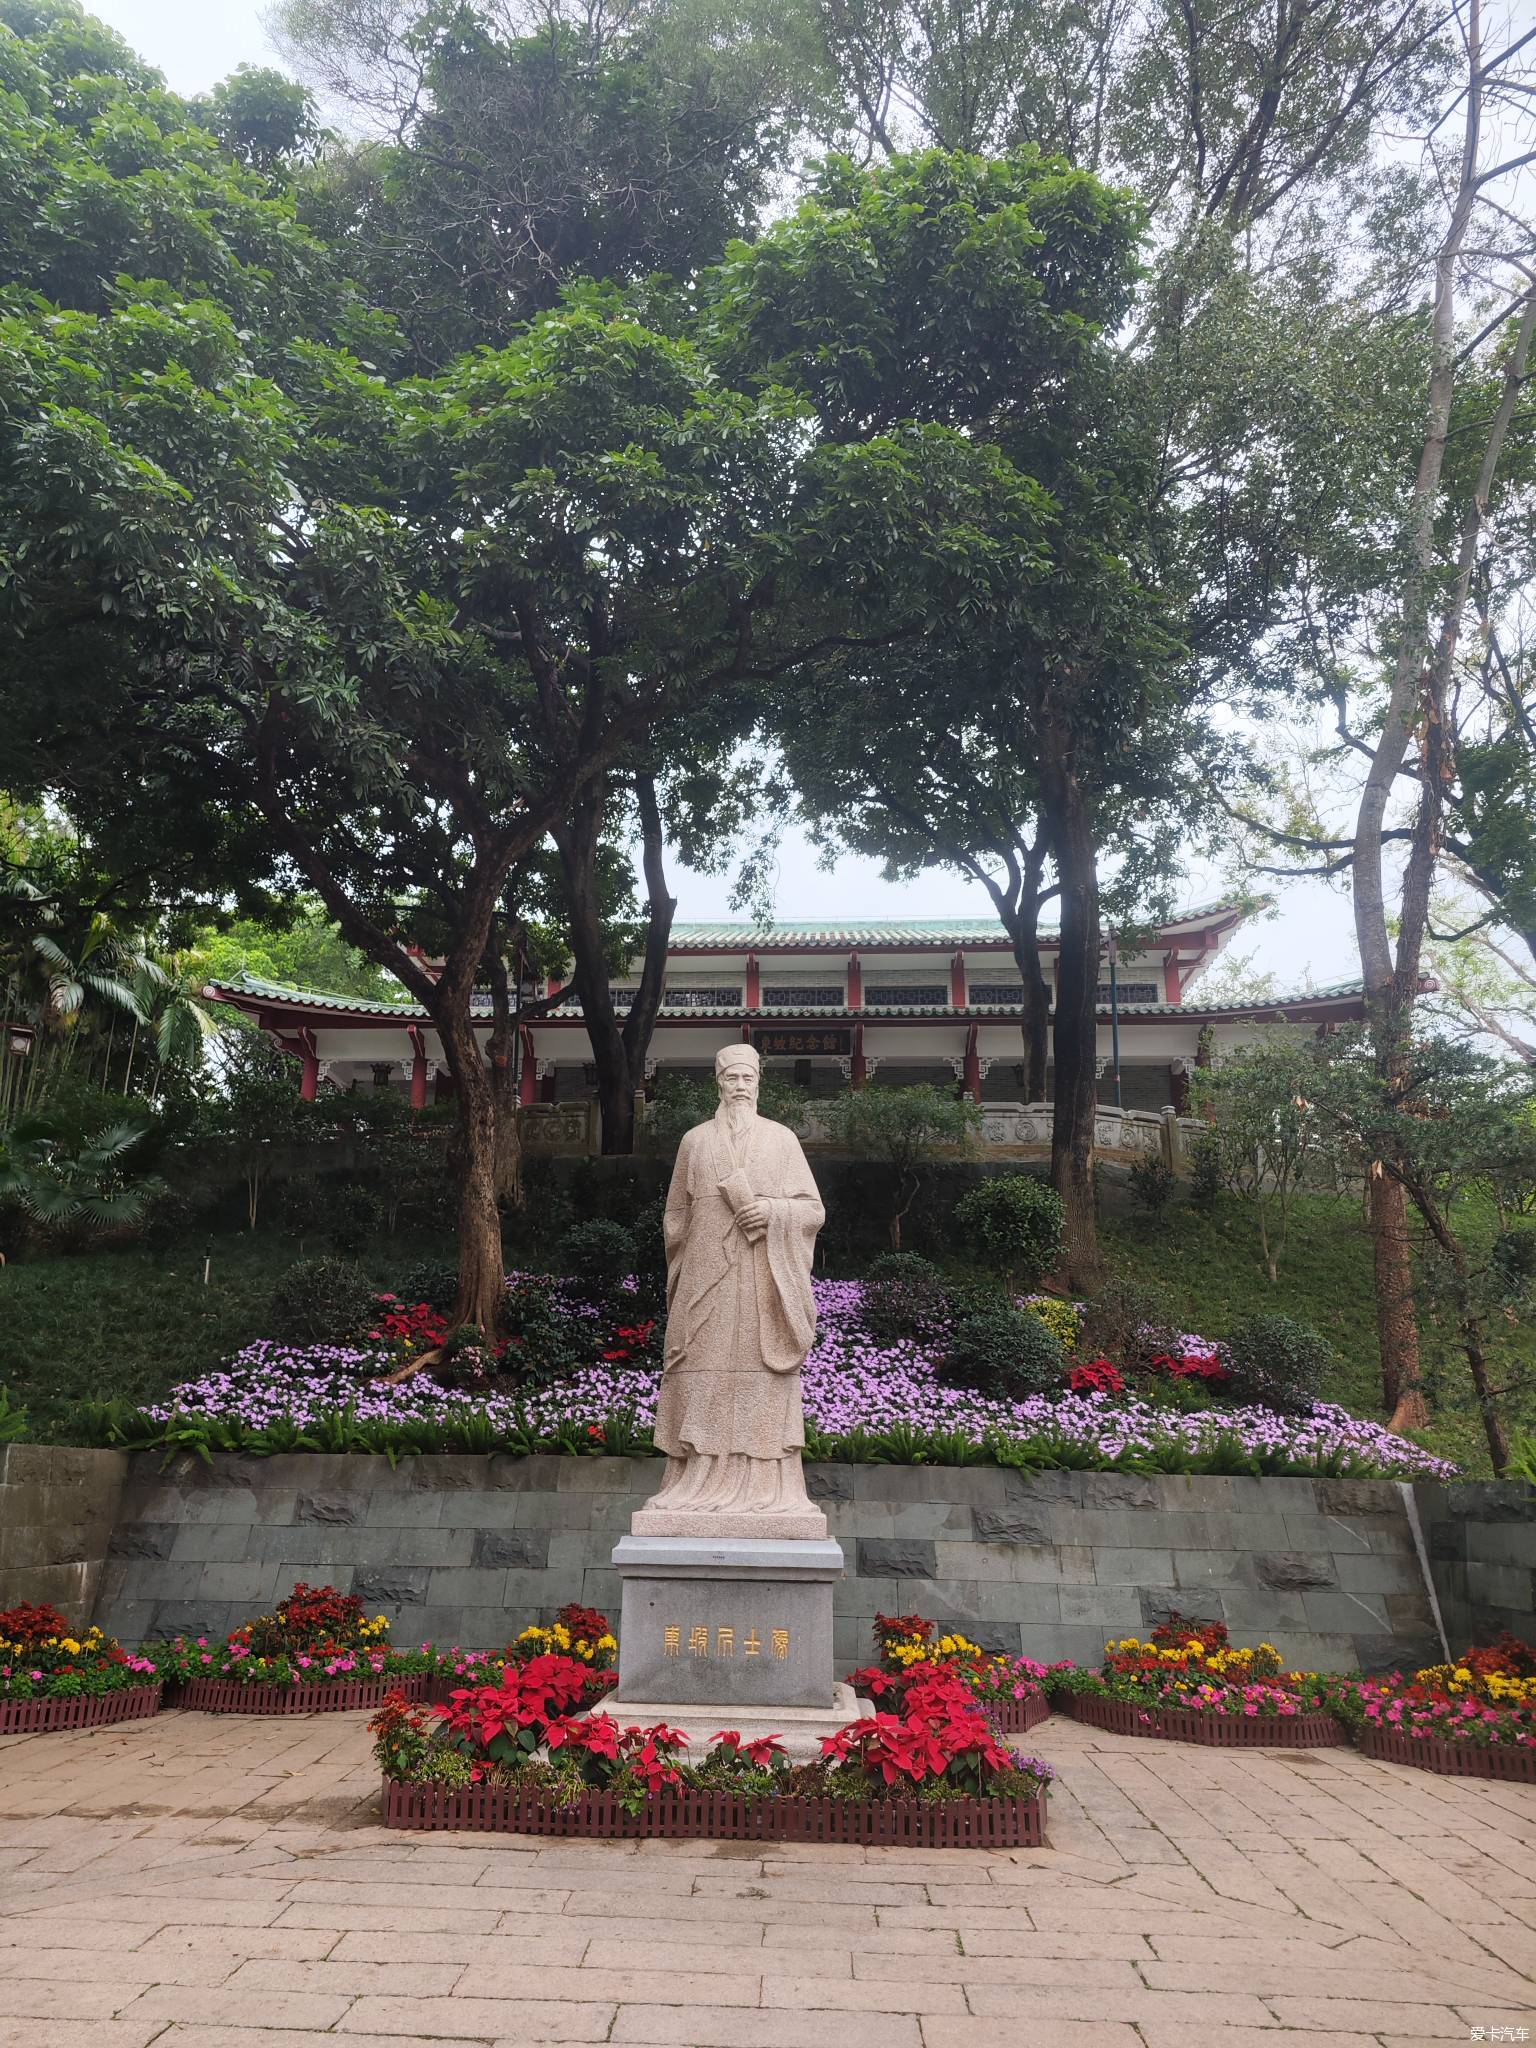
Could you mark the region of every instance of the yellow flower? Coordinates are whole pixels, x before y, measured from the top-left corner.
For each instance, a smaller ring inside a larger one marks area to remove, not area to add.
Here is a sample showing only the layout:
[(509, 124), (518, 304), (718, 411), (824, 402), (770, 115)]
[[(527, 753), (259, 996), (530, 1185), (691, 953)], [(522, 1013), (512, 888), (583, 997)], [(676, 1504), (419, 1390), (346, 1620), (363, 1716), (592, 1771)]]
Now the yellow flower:
[(75, 1638), (64, 1638), (61, 1647), (70, 1654), (79, 1654), (81, 1646)]
[(602, 1650), (617, 1649), (617, 1639), (611, 1634), (605, 1634), (598, 1639), (597, 1648)]

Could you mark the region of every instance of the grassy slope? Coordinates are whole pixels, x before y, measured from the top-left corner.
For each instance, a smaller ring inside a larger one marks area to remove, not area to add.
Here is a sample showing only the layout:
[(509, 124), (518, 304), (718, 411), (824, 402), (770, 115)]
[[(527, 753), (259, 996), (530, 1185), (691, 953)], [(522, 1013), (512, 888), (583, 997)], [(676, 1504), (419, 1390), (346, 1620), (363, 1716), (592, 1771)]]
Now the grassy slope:
[[(296, 1255), (292, 1242), (272, 1231), (215, 1240), (209, 1284), (203, 1285), (202, 1247), (157, 1260), (139, 1252), (111, 1252), (25, 1262), (0, 1269), (0, 1382), (29, 1407), (36, 1430), (48, 1432), (72, 1401), (90, 1395), (153, 1399), (173, 1382), (214, 1368), (229, 1353), (270, 1330), (268, 1305), (275, 1280)], [(1157, 1221), (1138, 1215), (1106, 1219), (1105, 1248), (1119, 1271), (1166, 1287), (1186, 1329), (1220, 1337), (1245, 1313), (1276, 1310), (1298, 1316), (1326, 1334), (1340, 1352), (1342, 1371), (1330, 1394), (1364, 1416), (1379, 1412), (1369, 1253), (1355, 1205), (1319, 1197), (1300, 1202), (1278, 1284), (1271, 1288), (1261, 1264), (1253, 1220), (1242, 1204), (1226, 1200), (1210, 1213), (1179, 1206)], [(1452, 1353), (1442, 1368), (1432, 1331), (1428, 1349), (1439, 1411), (1428, 1441), (1472, 1470), (1488, 1470), (1478, 1423), (1464, 1392), (1465, 1374)], [(389, 1286), (406, 1263), (452, 1254), (451, 1242), (398, 1241), (379, 1245), (367, 1263), (381, 1287)], [(1511, 1405), (1514, 1420), (1536, 1425), (1536, 1396)], [(1529, 1331), (1517, 1339), (1530, 1360), (1536, 1341)]]

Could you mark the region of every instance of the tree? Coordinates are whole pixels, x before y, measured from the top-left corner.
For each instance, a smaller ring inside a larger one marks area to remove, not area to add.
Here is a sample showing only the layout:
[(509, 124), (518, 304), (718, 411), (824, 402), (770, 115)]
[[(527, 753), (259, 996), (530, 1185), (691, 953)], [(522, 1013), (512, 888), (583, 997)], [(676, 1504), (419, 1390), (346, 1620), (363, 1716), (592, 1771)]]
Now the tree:
[(243, 972), (270, 981), (378, 1002), (398, 1002), (400, 985), (345, 941), (316, 899), (294, 898), (282, 920), (249, 918), (233, 920), (223, 929), (205, 925), (195, 933), (193, 942), (205, 979), (228, 983)]
[[(0, 532), (16, 569), (2, 597), (0, 670), (15, 707), (0, 760), (11, 787), (45, 794), (67, 776), (76, 810), (173, 837), (185, 811), (224, 801), (265, 845), (269, 873), (299, 877), (353, 945), (395, 976), (433, 1019), (457, 1093), (461, 1321), (494, 1326), (504, 1291), (496, 1186), (496, 1100), (470, 1010), (509, 876), (585, 792), (649, 733), (739, 687), (762, 687), (831, 649), (920, 634), (1036, 560), (1043, 499), (1027, 472), (924, 405), (913, 419), (906, 367), (889, 366), (869, 384), (878, 424), (833, 439), (741, 338), (719, 347), (734, 272), (668, 307), (665, 328), (646, 325), (612, 288), (576, 289), (503, 348), (463, 358), (435, 377), (396, 378), (344, 347), (341, 331), (378, 338), (332, 258), (296, 225), (288, 192), (251, 191), (246, 173), (219, 159), (235, 227), (307, 258), (310, 288), (253, 301), (236, 252), (205, 226), (198, 283), (124, 280), (107, 311), (34, 305), (0, 335)], [(1081, 266), (1045, 307), (1026, 251), (995, 289), (994, 341), (1041, 377), (1102, 290), (1084, 247), (1114, 210), (1100, 201), (1063, 226)], [(401, 904), (426, 904), (446, 932), (440, 973), (430, 974), (403, 946)], [(979, 335), (952, 340), (950, 381), (993, 373)], [(110, 181), (97, 130), (56, 141)], [(215, 145), (193, 133), (183, 176), (201, 191)], [(161, 153), (178, 164), (180, 143), (160, 128)], [(930, 239), (961, 232), (936, 212)]]
[(1202, 1141), (1227, 1188), (1253, 1205), (1263, 1259), (1271, 1285), (1277, 1282), (1295, 1198), (1324, 1163), (1326, 1144), (1312, 1099), (1319, 1063), (1328, 1057), (1318, 1042), (1275, 1036), (1241, 1047), (1211, 1067), (1195, 1069), (1190, 1086), (1195, 1111), (1209, 1115), (1210, 1129)]
[(1517, 1232), (1488, 1233), (1484, 1214), (1490, 1194), (1499, 1213), (1528, 1204), (1536, 1184), (1536, 1108), (1529, 1074), (1459, 1045), (1420, 1035), (1394, 1072), (1384, 1074), (1372, 1030), (1332, 1040), (1316, 1064), (1312, 1097), (1318, 1123), (1333, 1154), (1349, 1171), (1393, 1179), (1425, 1229), (1424, 1264), (1430, 1289), (1447, 1304), (1460, 1343), (1495, 1474), (1505, 1470), (1511, 1453), (1505, 1405), (1509, 1393), (1528, 1383), (1528, 1373), (1500, 1340), (1500, 1330), (1518, 1326), (1530, 1311), (1536, 1264)]
[(616, 8), (561, 4), (377, 4), (377, 0), (282, 0), (273, 13), (279, 44), (303, 73), (378, 132), (347, 149), (333, 149), (306, 183), (304, 212), (324, 232), (344, 233), (371, 300), (397, 318), (416, 367), (434, 371), (475, 345), (501, 346), (530, 318), (555, 306), (568, 279), (586, 276), (634, 283), (656, 274), (682, 280), (719, 259), (732, 236), (749, 231), (783, 169), (808, 67), (769, 10), (734, 9), (728, 20), (687, 0), (646, 0)]
[(901, 1251), (902, 1223), (922, 1185), (924, 1168), (945, 1152), (967, 1149), (980, 1123), (980, 1112), (967, 1097), (956, 1098), (926, 1084), (910, 1088), (870, 1087), (847, 1090), (817, 1108), (833, 1140), (855, 1154), (878, 1161), (889, 1170), (890, 1188), (887, 1228), (891, 1251)]

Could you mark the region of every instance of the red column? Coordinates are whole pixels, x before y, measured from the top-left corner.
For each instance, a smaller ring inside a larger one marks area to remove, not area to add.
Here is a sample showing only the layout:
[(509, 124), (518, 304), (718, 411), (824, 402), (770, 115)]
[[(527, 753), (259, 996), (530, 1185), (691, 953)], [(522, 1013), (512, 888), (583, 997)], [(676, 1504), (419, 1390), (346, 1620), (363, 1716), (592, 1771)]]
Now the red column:
[(304, 1101), (314, 1101), (317, 1095), (319, 1076), (319, 1063), (316, 1042), (312, 1031), (305, 1029), (299, 1033), (302, 1062), (300, 1094)]
[(540, 1082), (540, 1099), (546, 1103), (554, 1103), (557, 1098), (557, 1073), (554, 1065), (551, 1061), (548, 1073), (543, 1076)]
[(531, 1032), (525, 1025), (521, 1030), (521, 1063), (519, 1077), (519, 1102), (525, 1106), (530, 1105), (537, 1100), (537, 1076), (533, 1037)]
[(848, 957), (846, 998), (847, 1008), (855, 1010), (864, 1008), (864, 999), (862, 981), (862, 966), (859, 954), (855, 949)]
[(419, 1028), (412, 1026), (408, 1033), (413, 1050), (410, 1084), (410, 1103), (413, 1111), (423, 1110), (427, 1103), (427, 1062), (424, 1039)]
[(978, 1048), (978, 1025), (973, 1022), (968, 1029), (965, 1052), (963, 1084), (973, 1101), (979, 1105), (981, 1101), (981, 1081)]
[(755, 1011), (761, 1007), (760, 969), (758, 958), (755, 953), (749, 953), (746, 960), (745, 977), (745, 1006), (748, 1010)]
[(853, 1027), (851, 1044), (852, 1048), (850, 1066), (850, 1085), (856, 1089), (861, 1088), (866, 1084), (867, 1074), (864, 1050), (864, 1028), (862, 1023), (856, 1023)]
[(963, 953), (957, 950), (950, 964), (951, 1005), (956, 1008), (965, 1008), (968, 1003), (966, 964)]
[(1177, 952), (1165, 955), (1164, 963), (1166, 979), (1166, 1000), (1171, 1004), (1182, 1004), (1182, 980)]

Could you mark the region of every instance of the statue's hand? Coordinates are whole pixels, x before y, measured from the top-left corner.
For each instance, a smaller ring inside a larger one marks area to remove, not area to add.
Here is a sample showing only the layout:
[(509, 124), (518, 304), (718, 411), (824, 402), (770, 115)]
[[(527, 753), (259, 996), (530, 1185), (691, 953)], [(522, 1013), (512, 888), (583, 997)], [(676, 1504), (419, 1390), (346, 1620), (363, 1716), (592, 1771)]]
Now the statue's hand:
[(742, 1205), (735, 1213), (735, 1220), (754, 1241), (766, 1231), (770, 1219), (768, 1208), (765, 1202), (756, 1199)]

